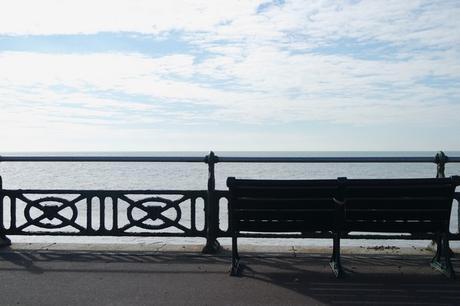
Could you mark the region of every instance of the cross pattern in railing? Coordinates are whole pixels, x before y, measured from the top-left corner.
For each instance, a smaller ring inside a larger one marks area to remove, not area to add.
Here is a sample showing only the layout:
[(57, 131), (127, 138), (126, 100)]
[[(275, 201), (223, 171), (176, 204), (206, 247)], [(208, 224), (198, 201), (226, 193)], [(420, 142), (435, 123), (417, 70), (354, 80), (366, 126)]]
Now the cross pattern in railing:
[[(206, 191), (189, 191), (117, 190), (14, 190), (2, 189), (0, 193), (0, 204), (3, 209), (0, 210), (0, 230), (6, 235), (35, 235), (56, 234), (69, 235), (146, 236), (175, 236), (206, 237), (206, 229), (204, 213), (206, 199)], [(198, 213), (202, 215), (197, 218)]]

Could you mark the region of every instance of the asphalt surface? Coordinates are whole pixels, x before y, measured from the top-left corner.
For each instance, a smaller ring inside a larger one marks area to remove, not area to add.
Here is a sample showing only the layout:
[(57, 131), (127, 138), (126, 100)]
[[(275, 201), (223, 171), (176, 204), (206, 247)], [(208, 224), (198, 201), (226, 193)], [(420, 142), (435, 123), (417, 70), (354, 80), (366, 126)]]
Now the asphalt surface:
[[(460, 280), (450, 280), (429, 267), (431, 257), (427, 255), (348, 254), (342, 257), (348, 275), (343, 279), (335, 279), (329, 267), (329, 254), (241, 253), (245, 269), (240, 277), (229, 277), (230, 256), (227, 251), (215, 256), (203, 255), (195, 252), (111, 251), (94, 251), (34, 249), (22, 249), (5, 248), (0, 251), (0, 305), (7, 305), (360, 305), (460, 305)], [(460, 259), (453, 259), (454, 267), (460, 274)]]

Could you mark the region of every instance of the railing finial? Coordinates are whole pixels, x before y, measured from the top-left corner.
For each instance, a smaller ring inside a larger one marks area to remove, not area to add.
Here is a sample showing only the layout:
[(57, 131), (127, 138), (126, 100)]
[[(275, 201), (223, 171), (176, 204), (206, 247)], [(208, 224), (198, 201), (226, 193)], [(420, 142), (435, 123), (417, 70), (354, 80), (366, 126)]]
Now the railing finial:
[(445, 165), (448, 161), (448, 157), (443, 151), (439, 151), (436, 155), (435, 158), (435, 162), (437, 165), (437, 171), (436, 178), (444, 178), (445, 176)]
[(210, 164), (214, 164), (219, 162), (219, 159), (217, 155), (212, 151), (210, 151), (208, 155), (205, 156), (205, 163)]

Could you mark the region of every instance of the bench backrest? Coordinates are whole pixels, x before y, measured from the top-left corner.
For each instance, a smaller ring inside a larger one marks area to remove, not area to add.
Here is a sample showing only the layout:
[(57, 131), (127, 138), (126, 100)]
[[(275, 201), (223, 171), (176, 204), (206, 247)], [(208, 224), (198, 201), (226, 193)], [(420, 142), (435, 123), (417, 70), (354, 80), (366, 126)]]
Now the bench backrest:
[(232, 177), (227, 180), (230, 196), (229, 202), (230, 210), (230, 226), (236, 231), (269, 232), (293, 232), (316, 231), (331, 231), (337, 223), (335, 219), (336, 205), (333, 199), (337, 191), (337, 180), (260, 180), (238, 179)]
[(297, 232), (341, 230), (340, 231), (431, 233), (448, 231), (450, 217), (455, 189), (460, 182), (459, 177), (445, 178), (409, 179), (352, 179), (340, 178), (336, 180), (264, 180), (236, 179), (231, 177), (226, 181), (229, 188), (230, 227), (234, 231), (265, 232)]
[(454, 178), (428, 178), (426, 179), (347, 179), (341, 181), (342, 194), (345, 201), (344, 230), (348, 231), (425, 233), (443, 231), (448, 231), (449, 223), (456, 183)]

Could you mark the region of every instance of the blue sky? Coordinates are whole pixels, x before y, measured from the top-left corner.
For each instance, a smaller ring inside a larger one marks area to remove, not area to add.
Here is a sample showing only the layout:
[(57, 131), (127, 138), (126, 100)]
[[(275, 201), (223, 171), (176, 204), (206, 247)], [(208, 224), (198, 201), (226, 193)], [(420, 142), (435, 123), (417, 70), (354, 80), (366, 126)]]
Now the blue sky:
[(2, 2), (0, 11), (0, 151), (48, 151), (239, 150), (460, 150), (458, 134), (460, 114), (460, 3), (456, 1), (162, 1), (19, 1)]

